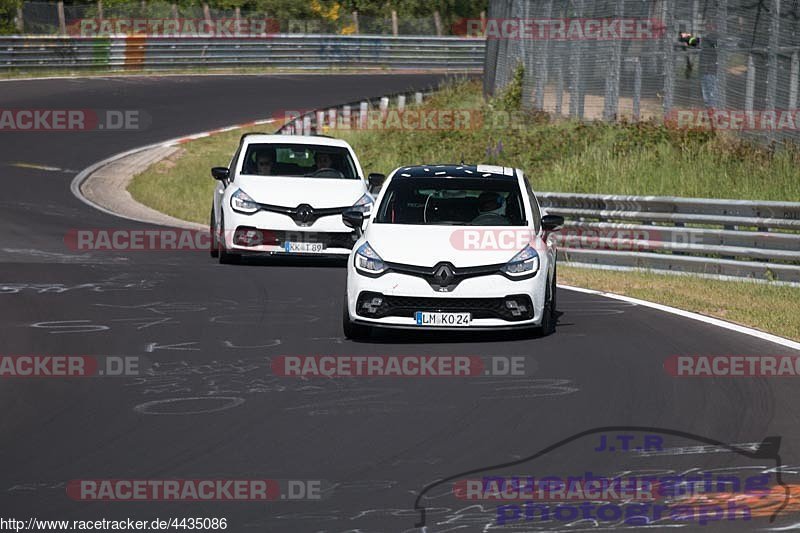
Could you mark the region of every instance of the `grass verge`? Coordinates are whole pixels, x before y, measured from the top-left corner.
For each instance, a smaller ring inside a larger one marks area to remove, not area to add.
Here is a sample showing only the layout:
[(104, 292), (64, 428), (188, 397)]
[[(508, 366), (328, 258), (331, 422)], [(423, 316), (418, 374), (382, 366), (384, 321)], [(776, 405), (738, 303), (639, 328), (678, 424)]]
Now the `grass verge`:
[(800, 288), (759, 283), (716, 280), (690, 276), (678, 276), (653, 272), (624, 272), (582, 268), (559, 265), (559, 283), (634, 297), (726, 320), (795, 340), (800, 342)]

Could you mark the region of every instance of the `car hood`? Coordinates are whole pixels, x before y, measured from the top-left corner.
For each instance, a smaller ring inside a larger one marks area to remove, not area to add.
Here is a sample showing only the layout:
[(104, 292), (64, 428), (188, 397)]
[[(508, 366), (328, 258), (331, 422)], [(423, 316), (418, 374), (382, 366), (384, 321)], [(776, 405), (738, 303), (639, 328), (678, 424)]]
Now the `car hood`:
[(356, 203), (366, 192), (366, 187), (363, 181), (359, 179), (340, 179), (266, 176), (239, 176), (235, 184), (257, 202), (264, 204), (288, 207), (296, 207), (301, 204), (308, 204), (315, 208), (347, 207)]
[(545, 245), (530, 228), (520, 227), (432, 226), (388, 224), (369, 224), (365, 237), (375, 252), (385, 261), (427, 267), (432, 267), (441, 262), (449, 262), (458, 267), (468, 267), (486, 265), (505, 264), (529, 243), (539, 243), (535, 246), (541, 255)]

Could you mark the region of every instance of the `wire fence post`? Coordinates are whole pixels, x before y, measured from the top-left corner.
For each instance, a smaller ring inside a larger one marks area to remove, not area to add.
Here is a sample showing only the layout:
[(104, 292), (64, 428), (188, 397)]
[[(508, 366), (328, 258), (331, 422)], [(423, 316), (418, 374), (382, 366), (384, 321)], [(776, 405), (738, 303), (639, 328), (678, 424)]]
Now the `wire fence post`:
[(754, 108), (755, 86), (755, 81), (756, 71), (754, 59), (752, 55), (748, 56), (746, 85), (745, 102), (745, 110), (748, 116), (748, 120), (752, 120), (752, 113)]
[(634, 81), (633, 98), (632, 121), (638, 122), (641, 118), (641, 101), (642, 79), (642, 66), (640, 58), (637, 57), (633, 59), (634, 65)]
[(800, 52), (796, 51), (792, 54), (790, 76), (789, 104), (788, 107), (792, 110), (796, 110), (798, 105), (798, 85), (800, 82)]
[[(570, 117), (574, 119), (582, 120), (584, 115), (582, 76), (582, 42), (578, 40), (570, 40), (571, 63), (572, 69), (570, 93)], [(575, 0), (575, 4), (576, 18), (581, 18), (583, 15), (584, 0)]]
[[(535, 108), (539, 110), (544, 110), (545, 90), (548, 80), (549, 58), (552, 52), (553, 46), (550, 39), (546, 39), (544, 46), (537, 47), (538, 51), (536, 63), (537, 65), (535, 99)], [(544, 20), (552, 20), (553, 4), (553, 0), (547, 0), (545, 5)]]
[(665, 0), (663, 6), (663, 19), (665, 27), (664, 37), (662, 43), (664, 60), (663, 115), (668, 116), (671, 112), (673, 107), (674, 99), (675, 65), (673, 42), (675, 27), (674, 15), (676, 6), (676, 0)]
[[(620, 74), (621, 65), (622, 45), (621, 40), (617, 39), (612, 42), (611, 47), (611, 52), (608, 62), (608, 68), (606, 74), (603, 119), (608, 122), (616, 121), (618, 116), (619, 96)], [(624, 3), (617, 1), (615, 7), (615, 18), (620, 21), (624, 16)]]
[(717, 65), (716, 76), (718, 81), (717, 86), (718, 104), (721, 109), (727, 109), (728, 62), (729, 53), (728, 50), (728, 26), (727, 22), (728, 14), (728, 0), (717, 0), (717, 18), (716, 22), (718, 38), (717, 41)]

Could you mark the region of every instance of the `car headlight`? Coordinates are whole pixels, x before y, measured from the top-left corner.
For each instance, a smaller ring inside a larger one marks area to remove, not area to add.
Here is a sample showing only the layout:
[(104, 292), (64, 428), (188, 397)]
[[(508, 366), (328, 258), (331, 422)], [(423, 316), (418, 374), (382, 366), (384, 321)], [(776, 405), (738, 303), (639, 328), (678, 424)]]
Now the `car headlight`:
[(257, 203), (248, 195), (243, 190), (239, 189), (231, 195), (231, 206), (233, 210), (242, 213), (251, 214), (257, 212), (259, 209), (259, 204)]
[(505, 265), (500, 270), (511, 277), (518, 278), (530, 277), (534, 275), (538, 272), (540, 263), (539, 256), (536, 250), (532, 246), (528, 246), (518, 253)]
[(380, 257), (370, 246), (368, 242), (366, 242), (357, 249), (355, 256), (355, 265), (358, 270), (369, 275), (378, 275), (386, 271), (386, 265)]
[(366, 213), (370, 212), (374, 203), (374, 200), (371, 195), (365, 193), (350, 209)]

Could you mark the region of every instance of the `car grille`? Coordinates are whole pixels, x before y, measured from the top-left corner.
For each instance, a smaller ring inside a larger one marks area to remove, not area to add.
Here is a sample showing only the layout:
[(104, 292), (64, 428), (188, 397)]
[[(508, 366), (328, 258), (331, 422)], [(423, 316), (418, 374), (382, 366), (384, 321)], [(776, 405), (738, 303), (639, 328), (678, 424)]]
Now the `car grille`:
[[(414, 317), (415, 312), (419, 311), (438, 312), (470, 312), (473, 319), (486, 318), (492, 318), (510, 321), (519, 321), (533, 319), (534, 311), (530, 295), (514, 295), (501, 298), (439, 298), (396, 296), (386, 296), (379, 293), (369, 292), (362, 292), (357, 301), (357, 313), (362, 316), (372, 318), (397, 317)], [(512, 300), (525, 307), (525, 312), (520, 312), (517, 306), (517, 314), (507, 306), (507, 302)], [(380, 304), (375, 306), (376, 300), (380, 298)]]
[(324, 244), (326, 248), (342, 248), (351, 249), (357, 239), (355, 232), (344, 233), (307, 232), (268, 230), (258, 230), (251, 228), (241, 226), (236, 229), (235, 241), (238, 245), (249, 245), (237, 236), (249, 230), (255, 230), (259, 235), (251, 245), (283, 246), (287, 242), (307, 242), (320, 243)]

